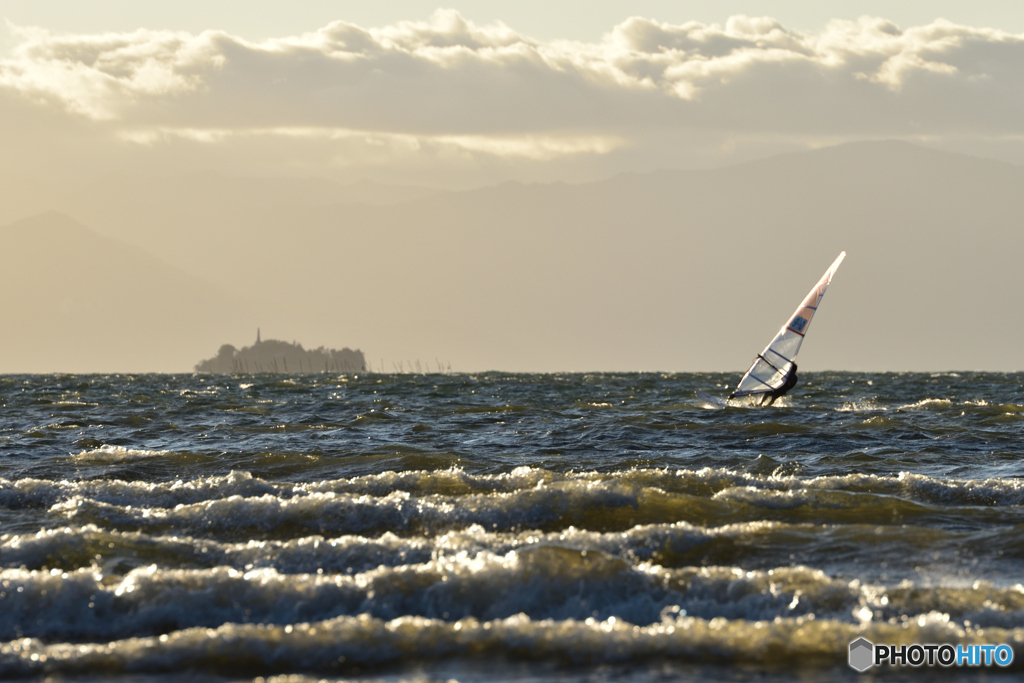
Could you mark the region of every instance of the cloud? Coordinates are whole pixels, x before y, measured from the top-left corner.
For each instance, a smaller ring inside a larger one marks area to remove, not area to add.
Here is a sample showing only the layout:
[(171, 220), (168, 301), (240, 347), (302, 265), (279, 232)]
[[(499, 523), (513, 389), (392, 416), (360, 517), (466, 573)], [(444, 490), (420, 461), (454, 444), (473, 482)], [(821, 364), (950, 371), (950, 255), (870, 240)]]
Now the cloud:
[(200, 84), (199, 70), (215, 67), (222, 59), (219, 55), (203, 52), (204, 42), (186, 34), (145, 31), (97, 36), (54, 36), (44, 29), (16, 29), (12, 32), (21, 40), (12, 57), (0, 62), (0, 84), (19, 92), (29, 99), (59, 103), (72, 112), (97, 120), (120, 118), (129, 114), (131, 106), (143, 100), (176, 95), (196, 89)]
[(662, 136), (685, 136), (703, 130), (735, 140), (755, 136), (806, 135), (840, 139), (859, 136), (1020, 136), (1024, 131), (1024, 37), (992, 29), (959, 26), (943, 20), (904, 30), (880, 18), (833, 22), (817, 34), (794, 31), (769, 18), (734, 16), (723, 25), (692, 22), (674, 26), (634, 16), (615, 27), (599, 42), (536, 41), (501, 23), (477, 25), (451, 10), (439, 10), (428, 20), (370, 29), (339, 21), (313, 32), (255, 43), (221, 32), (188, 33), (156, 31), (98, 35), (60, 35), (42, 29), (9, 27), (18, 43), (0, 63), (0, 91), (93, 121), (114, 124), (117, 138), (147, 145), (176, 138), (220, 145), (233, 136), (322, 137), (337, 141), (359, 138), (379, 146), (445, 147), (475, 154), (542, 160), (558, 156), (606, 154)]
[(149, 128), (121, 130), (118, 134), (119, 139), (142, 145), (157, 145), (178, 139), (204, 143), (221, 143), (231, 139), (257, 139), (274, 137), (348, 144), (351, 150), (358, 148), (387, 148), (393, 151), (403, 148), (411, 153), (420, 152), (426, 147), (434, 148), (438, 153), (480, 152), (505, 157), (545, 160), (568, 154), (604, 154), (623, 145), (624, 141), (613, 136), (587, 135), (520, 135), (503, 137), (491, 135), (443, 135), (421, 136), (397, 133), (375, 132), (319, 127), (280, 127), (276, 128), (256, 128), (234, 129)]

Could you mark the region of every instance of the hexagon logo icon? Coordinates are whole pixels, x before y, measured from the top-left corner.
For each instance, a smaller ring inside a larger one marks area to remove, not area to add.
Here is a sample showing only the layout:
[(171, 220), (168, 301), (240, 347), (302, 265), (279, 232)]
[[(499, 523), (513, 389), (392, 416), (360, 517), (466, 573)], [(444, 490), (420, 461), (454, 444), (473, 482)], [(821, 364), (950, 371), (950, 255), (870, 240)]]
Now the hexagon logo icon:
[(849, 644), (849, 666), (859, 672), (864, 672), (873, 665), (874, 653), (874, 644), (862, 637), (861, 637)]

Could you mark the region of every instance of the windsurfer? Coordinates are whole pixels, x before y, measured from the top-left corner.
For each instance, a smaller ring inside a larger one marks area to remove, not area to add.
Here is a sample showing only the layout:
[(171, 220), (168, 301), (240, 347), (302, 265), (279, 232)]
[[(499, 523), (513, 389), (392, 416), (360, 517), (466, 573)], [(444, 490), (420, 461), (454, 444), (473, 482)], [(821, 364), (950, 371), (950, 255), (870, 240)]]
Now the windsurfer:
[(762, 406), (771, 406), (776, 400), (784, 395), (790, 390), (796, 386), (798, 378), (797, 375), (797, 364), (793, 362), (781, 386), (774, 390), (765, 394), (760, 404)]
[(760, 405), (771, 405), (797, 384), (797, 369), (795, 359), (814, 315), (835, 272), (846, 256), (845, 250), (839, 255), (768, 345), (755, 359), (729, 398), (739, 398), (745, 396), (761, 396)]

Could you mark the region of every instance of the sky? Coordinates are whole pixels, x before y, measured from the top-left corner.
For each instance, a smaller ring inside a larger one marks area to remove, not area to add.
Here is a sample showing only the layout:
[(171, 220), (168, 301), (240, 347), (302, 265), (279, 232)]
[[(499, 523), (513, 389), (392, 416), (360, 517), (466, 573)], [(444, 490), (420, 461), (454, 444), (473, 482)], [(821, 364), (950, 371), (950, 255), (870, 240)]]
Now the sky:
[(667, 168), (703, 168), (858, 139), (893, 138), (1023, 163), (1024, 4), (1000, 2), (562, 2), (469, 2), (444, 10), (420, 1), (383, 3), (305, 2), (296, 5), (266, 2), (26, 2), (3, 0), (0, 13), (7, 20), (0, 69), (0, 102), (6, 122), (0, 139), (9, 150), (7, 163), (28, 173), (51, 176), (109, 169), (172, 173), (200, 167), (236, 174), (297, 175), (462, 188), (509, 180), (585, 182), (623, 172)]
[(163, 3), (120, 0), (2, 0), (0, 14), (17, 25), (45, 27), (58, 32), (97, 33), (144, 28), (194, 32), (217, 28), (255, 41), (305, 32), (341, 20), (367, 27), (378, 27), (403, 21), (427, 19), (438, 7), (453, 7), (477, 23), (503, 22), (528, 36), (541, 40), (565, 39), (595, 41), (629, 16), (641, 16), (667, 23), (681, 24), (691, 21), (724, 23), (731, 15), (770, 16), (795, 30), (819, 30), (835, 19), (854, 20), (865, 15), (885, 17), (900, 27), (927, 24), (939, 17), (970, 26), (997, 27), (1013, 33), (1024, 33), (1024, 6), (1013, 2), (986, 0), (967, 2), (960, 0), (793, 0), (785, 1), (745, 0), (600, 0), (575, 1), (507, 0), (470, 0), (442, 5), (433, 0), (390, 0), (386, 2), (358, 2), (339, 0), (300, 0), (286, 4), (275, 0), (181, 0)]
[[(880, 139), (904, 142), (1024, 166), (1024, 3), (983, 1), (675, 1), (661, 0), (562, 2), (468, 0), (445, 6), (418, 0), (380, 2), (228, 0), (141, 2), (126, 0), (0, 0), (0, 172), (14, 200), (0, 210), (5, 222), (25, 217), (16, 206), (72, 211), (94, 231), (143, 248), (195, 276), (217, 275), (215, 261), (192, 258), (181, 236), (194, 229), (142, 199), (162, 187), (185, 187), (182, 178), (294, 179), (466, 191), (513, 182), (580, 184), (662, 169), (716, 169), (779, 155)], [(107, 196), (128, 178), (137, 185), (120, 213), (82, 196)], [(252, 239), (243, 225), (223, 226), (222, 244)], [(216, 225), (213, 208), (193, 225)], [(177, 201), (198, 203), (196, 191)]]

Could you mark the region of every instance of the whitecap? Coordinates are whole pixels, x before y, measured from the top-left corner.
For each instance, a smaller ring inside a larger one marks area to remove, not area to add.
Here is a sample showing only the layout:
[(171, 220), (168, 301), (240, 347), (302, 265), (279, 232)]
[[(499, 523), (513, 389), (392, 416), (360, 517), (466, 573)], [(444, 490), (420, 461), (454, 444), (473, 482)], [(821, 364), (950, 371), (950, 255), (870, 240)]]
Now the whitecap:
[(74, 460), (100, 462), (120, 462), (150, 458), (165, 456), (171, 454), (172, 451), (137, 449), (106, 444), (98, 448), (85, 450), (71, 456)]

